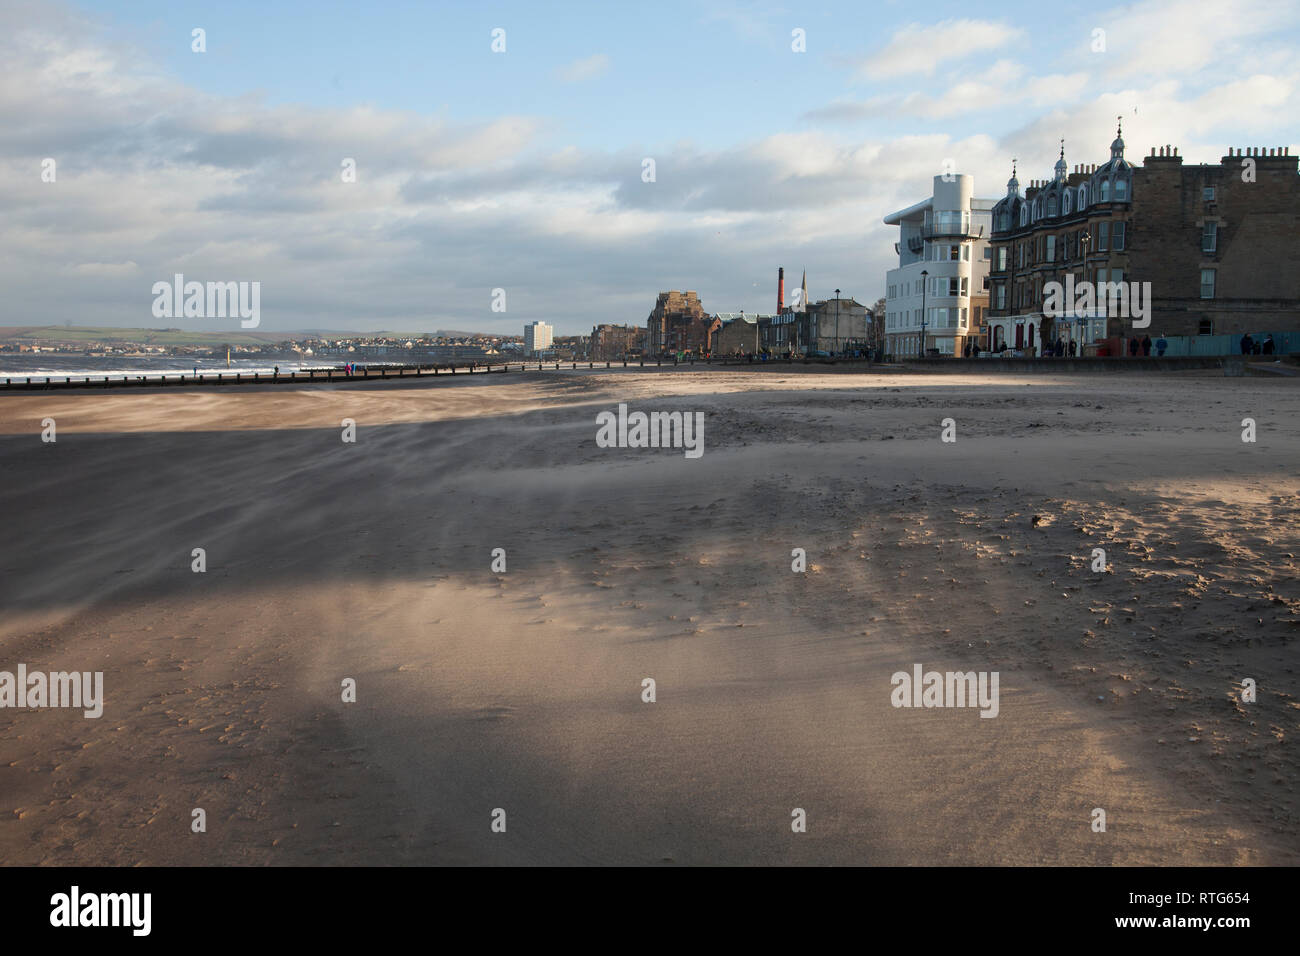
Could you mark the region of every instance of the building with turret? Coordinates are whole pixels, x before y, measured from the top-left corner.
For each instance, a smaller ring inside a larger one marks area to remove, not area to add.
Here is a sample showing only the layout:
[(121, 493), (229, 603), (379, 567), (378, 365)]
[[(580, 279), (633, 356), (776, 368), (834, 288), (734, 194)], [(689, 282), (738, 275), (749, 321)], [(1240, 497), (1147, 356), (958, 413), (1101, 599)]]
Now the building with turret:
[(1051, 180), (1032, 181), (1022, 196), (1014, 165), (1006, 196), (993, 207), (988, 322), (982, 347), (995, 351), (1009, 349), (1032, 355), (1043, 354), (1043, 341), (1073, 343), (1075, 354), (1124, 354), (1133, 338), (1145, 336), (1223, 336), (1300, 329), (1300, 185), (1296, 159), (1286, 148), (1231, 150), (1216, 164), (1185, 165), (1176, 147), (1153, 148), (1140, 167), (1127, 161), (1121, 127), (1103, 165), (1067, 167), (1064, 141)]

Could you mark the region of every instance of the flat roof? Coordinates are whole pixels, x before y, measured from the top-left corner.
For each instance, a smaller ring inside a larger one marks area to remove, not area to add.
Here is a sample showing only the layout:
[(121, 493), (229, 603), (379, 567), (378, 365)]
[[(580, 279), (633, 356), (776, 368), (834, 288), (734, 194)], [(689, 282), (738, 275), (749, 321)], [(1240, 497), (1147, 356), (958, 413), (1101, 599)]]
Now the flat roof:
[(910, 218), (931, 208), (933, 204), (933, 196), (919, 202), (900, 211), (889, 214), (884, 219), (884, 224), (894, 225), (899, 224), (903, 219)]

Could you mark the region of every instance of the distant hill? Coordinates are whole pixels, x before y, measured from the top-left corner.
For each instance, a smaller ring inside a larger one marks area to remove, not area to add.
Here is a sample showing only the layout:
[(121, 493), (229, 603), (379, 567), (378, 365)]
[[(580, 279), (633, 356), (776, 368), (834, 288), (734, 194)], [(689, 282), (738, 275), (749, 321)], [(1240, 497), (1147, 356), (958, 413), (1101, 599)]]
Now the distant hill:
[(254, 330), (237, 329), (225, 332), (210, 332), (189, 330), (165, 329), (58, 326), (28, 326), (24, 327), (0, 327), (0, 341), (28, 344), (93, 342), (112, 343), (127, 343), (165, 346), (180, 345), (262, 345), (282, 341), (293, 336), (283, 332), (261, 332)]
[(372, 336), (414, 340), (429, 334), (435, 337), (466, 338), (476, 334), (500, 335), (504, 333), (478, 333), (449, 330), (437, 330), (433, 332), (360, 331), (329, 330), (290, 330), (270, 331), (236, 328), (226, 331), (183, 330), (172, 328), (139, 328), (52, 326), (22, 326), (18, 327), (0, 327), (0, 341), (27, 344), (74, 343), (126, 343), (165, 346), (193, 345), (198, 346), (241, 345), (255, 346), (308, 337), (333, 338)]

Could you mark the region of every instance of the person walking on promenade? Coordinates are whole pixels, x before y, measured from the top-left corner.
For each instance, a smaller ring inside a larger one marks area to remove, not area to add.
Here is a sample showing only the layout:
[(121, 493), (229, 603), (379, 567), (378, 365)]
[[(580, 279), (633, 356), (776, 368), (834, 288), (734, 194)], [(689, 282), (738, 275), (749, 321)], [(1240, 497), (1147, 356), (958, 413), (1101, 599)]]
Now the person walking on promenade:
[(1141, 344), (1142, 352), (1144, 356), (1149, 357), (1152, 349), (1152, 341), (1148, 335), (1144, 335)]
[(1240, 341), (1241, 354), (1246, 355), (1251, 354), (1253, 342), (1248, 332), (1244, 333)]
[(1139, 351), (1139, 340), (1134, 336), (1130, 338), (1129, 345), (1129, 353), (1130, 357), (1136, 357)]
[(1262, 349), (1262, 354), (1269, 355), (1274, 354), (1274, 343), (1271, 334), (1267, 334), (1263, 342)]
[(1077, 353), (1077, 342), (1073, 339), (1071, 339), (1068, 344), (1068, 355), (1072, 358), (1076, 357)]
[(1168, 343), (1163, 333), (1161, 333), (1159, 338), (1156, 340), (1155, 345), (1157, 353), (1157, 357), (1163, 357), (1168, 346)]

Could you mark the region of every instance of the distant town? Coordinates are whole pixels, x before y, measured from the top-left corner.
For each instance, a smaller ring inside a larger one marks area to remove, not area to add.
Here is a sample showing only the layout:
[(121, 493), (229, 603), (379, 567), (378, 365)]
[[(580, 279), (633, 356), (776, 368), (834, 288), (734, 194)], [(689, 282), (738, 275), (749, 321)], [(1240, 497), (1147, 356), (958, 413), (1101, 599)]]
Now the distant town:
[(0, 352), (103, 356), (283, 359), (337, 363), (489, 363), (520, 358), (591, 361), (748, 356), (752, 358), (839, 357), (897, 360), (919, 358), (1184, 356), (1300, 353), (1300, 249), (1293, 230), (1300, 219), (1298, 160), (1286, 147), (1233, 147), (1214, 164), (1185, 164), (1175, 146), (1153, 147), (1139, 166), (1129, 161), (1119, 125), (1106, 163), (1068, 166), (1064, 140), (1051, 179), (1034, 180), (1022, 191), (1014, 160), (1002, 199), (976, 197), (973, 177), (951, 172), (933, 176), (933, 194), (882, 219), (898, 228), (897, 265), (883, 276), (885, 296), (868, 305), (838, 287), (813, 299), (805, 270), (787, 292), (784, 266), (775, 266), (772, 313), (709, 312), (695, 290), (659, 291), (644, 323), (596, 323), (589, 334), (557, 336), (552, 325), (537, 319), (524, 324), (520, 335), (452, 331), (352, 333), (318, 331), (278, 333), (40, 327), (0, 329)]

